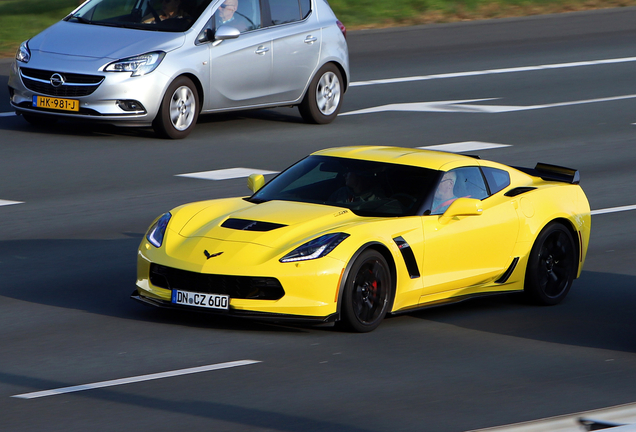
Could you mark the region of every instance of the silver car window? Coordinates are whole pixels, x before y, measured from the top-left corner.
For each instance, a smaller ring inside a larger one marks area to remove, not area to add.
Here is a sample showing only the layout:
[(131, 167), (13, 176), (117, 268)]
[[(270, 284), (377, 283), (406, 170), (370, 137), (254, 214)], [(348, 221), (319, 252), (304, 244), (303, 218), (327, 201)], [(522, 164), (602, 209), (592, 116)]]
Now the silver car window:
[(213, 29), (218, 28), (222, 25), (229, 25), (238, 29), (241, 33), (252, 30), (258, 29), (262, 27), (260, 4), (259, 0), (225, 0), (219, 7), (213, 16), (213, 20), (208, 23), (209, 28)]

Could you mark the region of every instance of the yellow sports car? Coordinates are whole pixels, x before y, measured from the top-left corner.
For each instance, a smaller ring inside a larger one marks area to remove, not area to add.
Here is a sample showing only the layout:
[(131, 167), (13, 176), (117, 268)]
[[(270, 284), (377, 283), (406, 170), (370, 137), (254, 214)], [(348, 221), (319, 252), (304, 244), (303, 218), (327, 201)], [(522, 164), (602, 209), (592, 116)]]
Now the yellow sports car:
[(333, 322), (352, 331), (365, 332), (375, 329), (387, 314), (397, 314), (483, 295), (521, 291), (538, 304), (558, 304), (567, 294), (574, 279), (580, 275), (588, 247), (591, 220), (588, 200), (580, 187), (578, 170), (540, 163), (534, 168), (515, 168), (469, 156), (407, 148), (385, 147), (343, 147), (319, 151), (301, 160), (265, 184), (263, 176), (253, 175), (247, 180), (252, 196), (197, 202), (180, 206), (154, 220), (139, 248), (137, 288), (131, 297), (150, 305), (230, 314), (260, 319), (309, 321), (316, 323)]

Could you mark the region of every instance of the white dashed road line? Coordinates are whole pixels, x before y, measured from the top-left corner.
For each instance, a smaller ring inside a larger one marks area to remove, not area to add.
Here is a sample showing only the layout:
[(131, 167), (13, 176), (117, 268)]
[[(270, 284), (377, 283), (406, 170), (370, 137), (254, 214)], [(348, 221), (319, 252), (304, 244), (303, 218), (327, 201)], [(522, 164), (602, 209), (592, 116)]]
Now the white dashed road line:
[(498, 148), (509, 147), (512, 145), (491, 143), (476, 141), (467, 141), (465, 142), (461, 142), (419, 147), (420, 149), (442, 151), (454, 153), (458, 153), (470, 151), (475, 151)]
[(178, 370), (113, 380), (81, 385), (36, 392), (22, 394), (11, 396), (15, 398), (30, 399), (94, 389), (121, 385), (159, 379), (204, 372), (230, 368), (260, 363), (260, 361), (250, 360), (236, 361)]
[(439, 74), (385, 79), (351, 82), (350, 87), (398, 83), (429, 80), (456, 78), (508, 73), (513, 73), (577, 67), (636, 62), (636, 57), (629, 57), (625, 58), (605, 59), (599, 60), (563, 63), (531, 66), (471, 71)]
[(24, 202), (15, 201), (5, 200), (1, 200), (0, 198), (0, 206), (5, 206), (10, 205), (21, 204)]
[(220, 180), (233, 179), (247, 177), (252, 174), (260, 174), (265, 175), (278, 173), (275, 171), (271, 171), (243, 168), (232, 168), (228, 169), (218, 170), (175, 175), (177, 176), (208, 180)]
[(16, 115), (15, 112), (6, 112), (4, 113), (0, 113), (0, 117), (5, 117), (14, 116)]

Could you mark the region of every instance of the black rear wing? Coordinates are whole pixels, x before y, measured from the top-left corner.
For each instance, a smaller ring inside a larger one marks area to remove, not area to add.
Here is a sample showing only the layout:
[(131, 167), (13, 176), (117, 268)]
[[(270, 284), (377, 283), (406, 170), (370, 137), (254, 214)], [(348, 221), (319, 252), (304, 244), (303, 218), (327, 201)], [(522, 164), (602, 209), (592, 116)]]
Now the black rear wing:
[(531, 168), (515, 167), (514, 168), (532, 176), (539, 177), (547, 181), (554, 181), (563, 182), (571, 184), (579, 184), (580, 180), (580, 176), (579, 171), (571, 168), (541, 163), (537, 163), (534, 169)]

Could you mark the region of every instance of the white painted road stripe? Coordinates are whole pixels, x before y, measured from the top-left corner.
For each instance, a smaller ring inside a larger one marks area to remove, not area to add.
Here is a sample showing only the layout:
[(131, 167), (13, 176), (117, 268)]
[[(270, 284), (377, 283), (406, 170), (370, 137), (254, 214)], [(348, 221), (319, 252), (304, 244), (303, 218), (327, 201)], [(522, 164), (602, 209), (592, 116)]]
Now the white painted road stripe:
[(9, 205), (22, 204), (23, 202), (14, 201), (6, 200), (0, 200), (0, 206), (5, 206)]
[(250, 360), (236, 361), (203, 366), (159, 373), (126, 378), (69, 387), (60, 388), (51, 390), (28, 393), (11, 396), (15, 398), (30, 399), (62, 394), (81, 391), (127, 384), (178, 376), (216, 370), (236, 367), (260, 363), (260, 361)]
[(271, 171), (243, 168), (233, 168), (227, 169), (192, 173), (186, 174), (180, 174), (176, 176), (209, 180), (223, 180), (247, 177), (252, 174), (260, 174), (265, 175), (278, 173), (275, 171)]
[(636, 205), (632, 205), (628, 206), (625, 206), (609, 208), (590, 211), (592, 215), (597, 215), (609, 213), (613, 213), (627, 211), (636, 210)]
[(626, 58), (621, 58), (576, 62), (519, 67), (473, 71), (417, 76), (373, 80), (354, 82), (350, 84), (351, 87), (409, 82), (417, 81), (454, 78), (509, 73), (525, 72), (554, 69), (613, 64), (632, 62), (636, 62), (636, 57), (630, 57)]
[(454, 113), (486, 113), (491, 114), (543, 109), (595, 103), (616, 101), (636, 98), (636, 94), (631, 94), (612, 97), (574, 101), (563, 102), (547, 104), (524, 106), (488, 105), (478, 105), (470, 103), (484, 101), (495, 100), (500, 98), (492, 98), (468, 100), (446, 101), (421, 102), (394, 104), (390, 104), (343, 113), (339, 116), (386, 112), (390, 111), (403, 112), (431, 112)]
[(509, 147), (510, 145), (503, 144), (499, 144), (475, 141), (468, 141), (462, 142), (445, 144), (419, 147), (417, 148), (428, 150), (442, 151), (454, 153), (458, 153), (470, 151), (474, 151), (498, 148)]
[(14, 116), (16, 115), (15, 112), (6, 112), (4, 113), (0, 113), (0, 117), (5, 117)]

